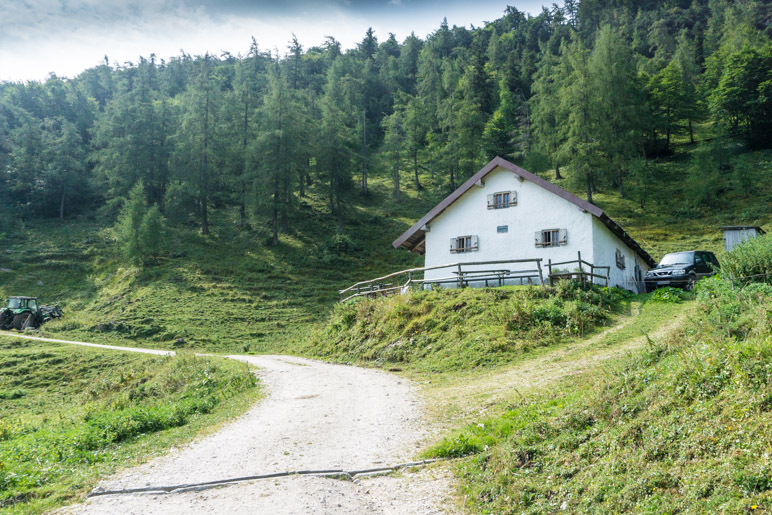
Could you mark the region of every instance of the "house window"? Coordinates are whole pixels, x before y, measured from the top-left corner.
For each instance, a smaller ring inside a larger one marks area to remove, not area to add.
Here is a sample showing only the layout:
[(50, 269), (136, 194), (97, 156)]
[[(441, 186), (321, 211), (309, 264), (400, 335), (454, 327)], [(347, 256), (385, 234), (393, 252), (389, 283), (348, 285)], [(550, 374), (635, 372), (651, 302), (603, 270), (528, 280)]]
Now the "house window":
[(499, 209), (511, 207), (517, 205), (517, 191), (507, 191), (505, 192), (497, 192), (493, 194), (489, 194), (487, 197), (487, 205), (488, 209)]
[(625, 261), (625, 257), (621, 251), (620, 249), (616, 249), (616, 264), (617, 268), (623, 270), (626, 268)]
[(567, 229), (548, 229), (535, 232), (535, 244), (537, 248), (542, 247), (555, 247), (565, 245), (567, 244)]
[(501, 226), (497, 226), (497, 233), (508, 233), (508, 225), (503, 225)]
[(450, 253), (461, 253), (468, 252), (477, 251), (479, 247), (478, 241), (478, 237), (473, 235), (466, 236), (462, 236), (450, 239)]

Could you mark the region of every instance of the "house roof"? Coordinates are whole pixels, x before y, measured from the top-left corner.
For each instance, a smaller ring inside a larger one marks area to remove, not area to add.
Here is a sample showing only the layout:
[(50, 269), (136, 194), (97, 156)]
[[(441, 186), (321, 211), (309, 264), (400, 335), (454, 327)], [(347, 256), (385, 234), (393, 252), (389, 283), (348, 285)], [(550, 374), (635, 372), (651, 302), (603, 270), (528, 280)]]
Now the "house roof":
[(481, 185), (484, 178), (498, 166), (510, 171), (523, 180), (527, 180), (568, 201), (577, 206), (580, 210), (588, 212), (600, 220), (605, 225), (649, 265), (653, 267), (656, 263), (649, 254), (614, 221), (608, 217), (602, 209), (574, 195), (560, 187), (502, 158), (497, 156), (425, 215), (392, 243), (394, 248), (400, 247), (423, 254), (425, 253), (425, 239), (426, 225), (443, 212), (475, 185)]

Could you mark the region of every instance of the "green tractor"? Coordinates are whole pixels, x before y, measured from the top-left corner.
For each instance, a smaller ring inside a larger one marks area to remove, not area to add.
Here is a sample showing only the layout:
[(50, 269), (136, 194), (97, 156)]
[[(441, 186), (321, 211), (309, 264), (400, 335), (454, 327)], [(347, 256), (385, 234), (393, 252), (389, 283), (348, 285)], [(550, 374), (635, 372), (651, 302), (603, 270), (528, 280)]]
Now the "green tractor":
[(13, 296), (8, 299), (6, 307), (0, 309), (0, 329), (5, 330), (12, 329), (21, 330), (37, 328), (45, 322), (52, 319), (62, 317), (62, 310), (57, 306), (39, 306), (36, 297)]

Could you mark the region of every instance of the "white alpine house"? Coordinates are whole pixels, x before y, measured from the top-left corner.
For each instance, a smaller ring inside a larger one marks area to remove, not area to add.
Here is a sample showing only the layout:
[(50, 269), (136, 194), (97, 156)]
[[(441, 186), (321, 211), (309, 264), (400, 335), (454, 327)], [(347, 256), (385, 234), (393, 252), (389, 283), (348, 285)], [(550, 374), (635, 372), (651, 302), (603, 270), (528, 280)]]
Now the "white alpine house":
[[(635, 291), (644, 291), (642, 282), (645, 272), (656, 265), (653, 259), (615, 222), (596, 206), (500, 157), (496, 157), (393, 242), (394, 249), (400, 247), (425, 255), (425, 268), (447, 264), (541, 258), (544, 267), (550, 259), (553, 263), (576, 260), (579, 252), (582, 259), (596, 266), (610, 266), (610, 285)], [(425, 280), (438, 279), (449, 274), (447, 270), (426, 270)]]

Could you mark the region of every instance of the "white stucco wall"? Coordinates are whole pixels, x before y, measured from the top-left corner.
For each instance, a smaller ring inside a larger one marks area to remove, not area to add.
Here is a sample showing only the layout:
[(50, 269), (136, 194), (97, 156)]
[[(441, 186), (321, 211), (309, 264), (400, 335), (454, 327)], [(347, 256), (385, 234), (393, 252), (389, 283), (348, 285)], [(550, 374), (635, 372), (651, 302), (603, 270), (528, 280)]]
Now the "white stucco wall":
[[(580, 210), (576, 205), (526, 180), (520, 182), (513, 173), (502, 168), (498, 168), (485, 176), (483, 188), (473, 187), (440, 215), (429, 223), (430, 231), (426, 233), (426, 246), (425, 263), (427, 267), (459, 262), (489, 261), (515, 259), (542, 258), (545, 277), (547, 259), (557, 262), (577, 260), (577, 252), (581, 251), (583, 260), (593, 263), (593, 216)], [(534, 232), (548, 229), (567, 229), (567, 246), (537, 248), (534, 242)], [(503, 191), (517, 191), (517, 206), (501, 209), (487, 209), (487, 195)], [(450, 253), (450, 239), (465, 235), (476, 235), (479, 239), (479, 251)], [(453, 275), (450, 269), (426, 271), (426, 279), (436, 279)], [(497, 233), (497, 226), (508, 225), (508, 233)]]
[[(639, 266), (643, 275), (650, 268), (644, 261), (605, 225), (599, 220), (593, 217), (593, 264), (597, 266), (610, 266), (610, 286), (615, 286), (633, 291), (639, 291), (641, 285), (635, 281), (635, 264)], [(621, 251), (625, 258), (625, 270), (619, 269), (616, 265), (616, 249)]]

